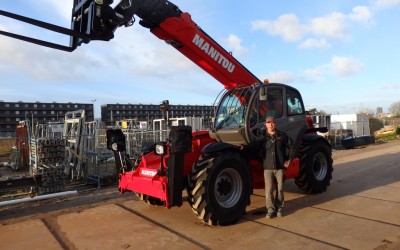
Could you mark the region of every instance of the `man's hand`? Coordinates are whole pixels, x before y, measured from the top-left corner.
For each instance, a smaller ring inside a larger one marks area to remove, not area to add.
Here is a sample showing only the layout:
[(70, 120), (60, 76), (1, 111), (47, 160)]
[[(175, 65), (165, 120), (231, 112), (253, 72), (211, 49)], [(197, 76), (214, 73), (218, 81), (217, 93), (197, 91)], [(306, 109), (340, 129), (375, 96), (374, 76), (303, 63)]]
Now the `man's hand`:
[(289, 159), (288, 161), (285, 161), (284, 163), (284, 167), (287, 168), (289, 167), (290, 163)]

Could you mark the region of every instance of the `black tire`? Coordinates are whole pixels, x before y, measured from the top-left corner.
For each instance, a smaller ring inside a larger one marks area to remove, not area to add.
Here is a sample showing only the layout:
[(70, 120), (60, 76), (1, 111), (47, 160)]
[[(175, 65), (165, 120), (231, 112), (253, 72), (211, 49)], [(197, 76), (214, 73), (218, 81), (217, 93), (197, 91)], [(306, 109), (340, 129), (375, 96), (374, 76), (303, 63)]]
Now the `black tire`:
[(332, 166), (333, 161), (332, 160), (331, 150), (328, 144), (322, 140), (314, 140), (316, 141), (307, 142), (301, 145), (299, 150), (300, 156), (300, 163), (299, 176), (295, 178), (295, 182), (299, 189), (303, 191), (308, 194), (313, 194), (320, 193), (326, 191), (328, 186), (330, 185), (330, 181), (332, 178), (333, 167)]
[(245, 212), (246, 206), (250, 204), (251, 184), (250, 174), (245, 160), (237, 152), (229, 151), (225, 151), (211, 155), (202, 155), (199, 159), (193, 166), (192, 172), (189, 176), (188, 181), (188, 201), (197, 217), (204, 222), (210, 225), (227, 225), (235, 223)]

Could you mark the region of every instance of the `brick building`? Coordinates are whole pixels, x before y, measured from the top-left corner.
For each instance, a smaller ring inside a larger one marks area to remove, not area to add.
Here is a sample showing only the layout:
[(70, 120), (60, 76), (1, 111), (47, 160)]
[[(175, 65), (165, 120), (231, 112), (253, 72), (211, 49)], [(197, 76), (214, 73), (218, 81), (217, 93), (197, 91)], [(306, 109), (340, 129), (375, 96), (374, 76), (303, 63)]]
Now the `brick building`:
[(93, 121), (93, 104), (79, 103), (58, 103), (54, 102), (50, 103), (34, 102), (8, 102), (0, 101), (0, 132), (4, 133), (11, 132), (11, 133), (15, 132), (16, 128), (20, 121), (29, 119), (30, 121), (39, 122), (47, 122), (58, 121), (63, 122), (65, 113), (69, 111), (85, 110), (86, 121)]
[[(149, 122), (155, 119), (163, 119), (163, 114), (160, 110), (160, 105), (152, 104), (106, 104), (101, 106), (101, 120), (108, 125), (114, 125), (116, 121), (127, 119), (136, 119), (139, 121), (145, 121)], [(169, 105), (168, 112), (169, 118), (182, 117), (203, 117), (205, 121), (209, 121), (213, 114), (213, 106), (201, 105)], [(206, 123), (205, 126), (209, 126)]]

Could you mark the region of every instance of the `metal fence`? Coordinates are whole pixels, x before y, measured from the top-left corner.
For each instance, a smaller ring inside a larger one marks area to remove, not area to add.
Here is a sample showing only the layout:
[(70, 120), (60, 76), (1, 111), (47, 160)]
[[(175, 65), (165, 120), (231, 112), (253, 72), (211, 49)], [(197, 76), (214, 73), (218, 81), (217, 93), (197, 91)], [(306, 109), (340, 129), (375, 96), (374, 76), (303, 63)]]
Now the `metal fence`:
[(348, 138), (353, 138), (365, 136), (369, 136), (370, 134), (370, 130), (369, 123), (364, 122), (348, 121), (346, 122), (333, 122), (331, 123), (329, 128), (328, 139), (330, 142), (333, 148), (341, 148), (342, 146), (342, 140)]
[(138, 130), (132, 130), (126, 129), (128, 130), (122, 130), (126, 138), (126, 150), (129, 155), (133, 158), (140, 156), (144, 149), (150, 145), (156, 142), (162, 141), (166, 141), (168, 139), (169, 131), (169, 130), (152, 131)]
[[(0, 141), (7, 142), (3, 144), (3, 151), (7, 152), (0, 159), (0, 178), (5, 178), (38, 174), (42, 175), (45, 188), (41, 190), (42, 193), (62, 190), (64, 185), (80, 183), (103, 185), (108, 185), (117, 181), (117, 172), (113, 152), (107, 149), (106, 134), (106, 129), (96, 127), (95, 124), (85, 124), (83, 131), (79, 136), (67, 134), (67, 136), (59, 135), (56, 137), (43, 137), (27, 138), (8, 138)], [(139, 157), (145, 148), (154, 143), (160, 141), (166, 141), (170, 130), (153, 131), (126, 129), (123, 132), (126, 138), (126, 151), (133, 158)], [(20, 150), (14, 146), (16, 141), (24, 141), (29, 143), (29, 150)], [(21, 158), (29, 159), (27, 167), (20, 166), (21, 162)], [(27, 154), (24, 158), (22, 154)]]

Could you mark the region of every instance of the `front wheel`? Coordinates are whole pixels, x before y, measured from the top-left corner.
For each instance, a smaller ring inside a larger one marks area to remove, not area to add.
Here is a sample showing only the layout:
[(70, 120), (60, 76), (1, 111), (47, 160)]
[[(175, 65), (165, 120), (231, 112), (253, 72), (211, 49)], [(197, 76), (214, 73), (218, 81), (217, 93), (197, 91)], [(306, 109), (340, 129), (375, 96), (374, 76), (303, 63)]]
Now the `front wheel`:
[(328, 144), (321, 140), (317, 140), (315, 141), (307, 142), (300, 146), (300, 163), (299, 176), (295, 180), (296, 185), (304, 192), (310, 194), (320, 193), (326, 191), (327, 187), (330, 185), (330, 181), (332, 177), (332, 172), (333, 172), (331, 151)]
[(193, 168), (188, 180), (189, 184), (188, 193), (190, 203), (195, 214), (204, 222), (210, 225), (226, 225), (235, 223), (245, 212), (246, 206), (250, 203), (251, 185), (249, 170), (245, 161), (237, 152), (225, 151), (217, 154), (209, 155), (204, 155), (200, 157), (199, 161), (194, 164)]

